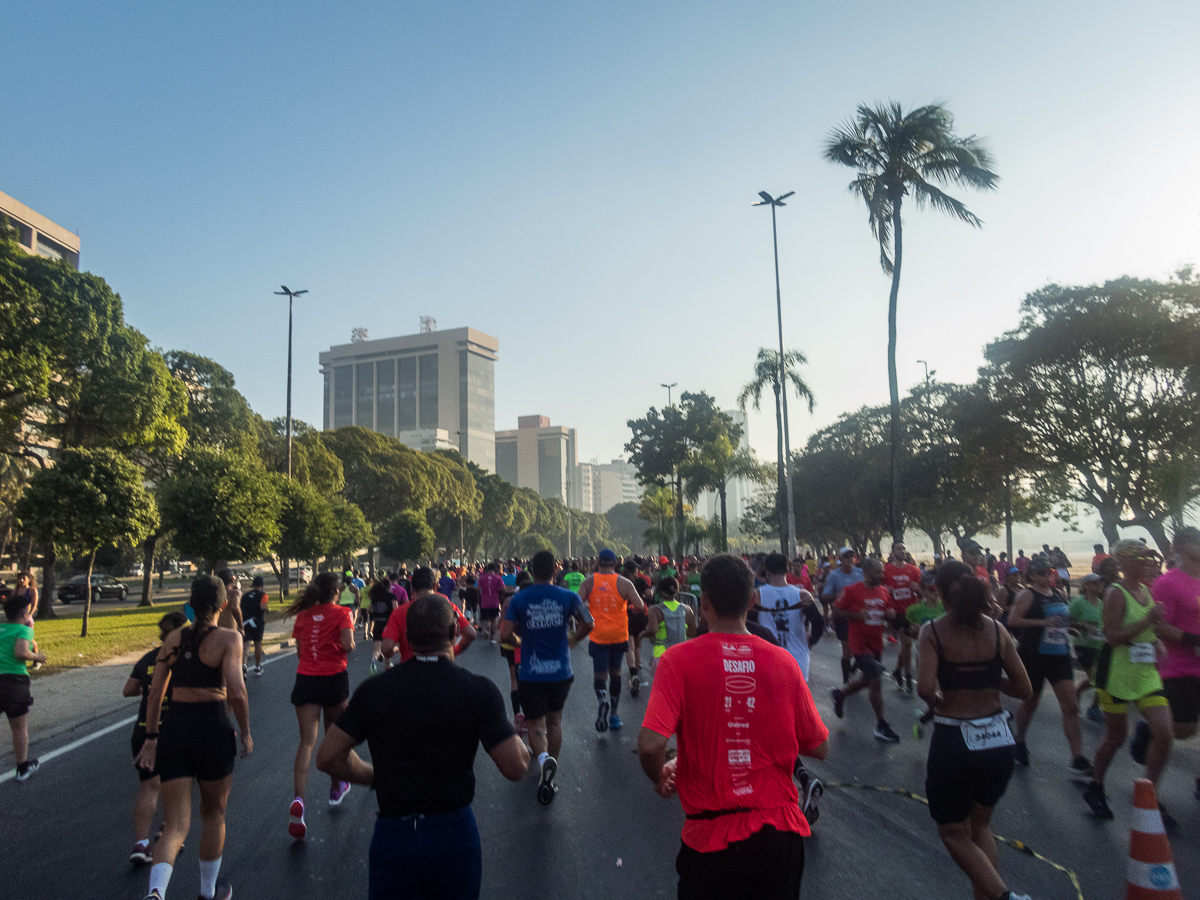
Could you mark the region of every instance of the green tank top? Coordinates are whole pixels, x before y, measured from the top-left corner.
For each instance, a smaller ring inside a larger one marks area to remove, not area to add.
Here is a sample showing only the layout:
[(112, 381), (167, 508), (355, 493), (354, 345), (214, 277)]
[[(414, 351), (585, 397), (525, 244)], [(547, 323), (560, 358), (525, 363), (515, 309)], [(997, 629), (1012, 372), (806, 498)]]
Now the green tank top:
[(563, 574), (563, 581), (566, 587), (573, 592), (578, 593), (581, 585), (586, 578), (581, 572), (572, 571)]
[[(1099, 661), (1097, 669), (1097, 685), (1118, 700), (1133, 701), (1162, 690), (1163, 684), (1154, 659), (1155, 632), (1152, 625), (1138, 633), (1131, 643), (1117, 646), (1105, 645), (1101, 654), (1108, 659)], [(1116, 584), (1125, 597), (1125, 613), (1121, 625), (1128, 626), (1143, 621), (1148, 615), (1153, 604), (1142, 605), (1123, 585)]]
[(664, 600), (659, 606), (664, 619), (659, 623), (655, 636), (654, 647), (654, 657), (661, 657), (669, 647), (682, 642), (686, 639), (686, 616), (687, 608), (679, 600)]

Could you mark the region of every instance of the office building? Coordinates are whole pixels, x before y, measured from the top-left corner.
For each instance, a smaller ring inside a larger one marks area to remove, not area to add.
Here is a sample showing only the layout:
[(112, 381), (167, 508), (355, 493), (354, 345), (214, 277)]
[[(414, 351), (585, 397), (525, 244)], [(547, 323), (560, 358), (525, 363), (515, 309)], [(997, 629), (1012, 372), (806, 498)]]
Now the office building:
[(616, 459), (609, 464), (590, 464), (593, 471), (593, 510), (598, 513), (605, 513), (617, 504), (625, 502), (639, 502), (645, 489), (637, 482), (637, 471), (634, 465), (624, 460)]
[(495, 432), (495, 470), (498, 475), (516, 486), (535, 490), (544, 498), (554, 498), (573, 508), (581, 508), (577, 471), (576, 429), (560, 426), (552, 426), (548, 417), (533, 415), (518, 417), (518, 429)]
[(457, 448), (463, 457), (489, 472), (496, 471), (496, 440), (494, 406), (494, 366), (498, 356), (499, 340), (471, 327), (373, 340), (358, 340), (332, 347), (318, 356), (324, 380), (324, 430), (356, 425), (394, 436), (406, 445), (421, 450)]
[(6, 194), (0, 191), (0, 218), (17, 231), (17, 241), (28, 254), (64, 261), (79, 270), (80, 244), (79, 237)]

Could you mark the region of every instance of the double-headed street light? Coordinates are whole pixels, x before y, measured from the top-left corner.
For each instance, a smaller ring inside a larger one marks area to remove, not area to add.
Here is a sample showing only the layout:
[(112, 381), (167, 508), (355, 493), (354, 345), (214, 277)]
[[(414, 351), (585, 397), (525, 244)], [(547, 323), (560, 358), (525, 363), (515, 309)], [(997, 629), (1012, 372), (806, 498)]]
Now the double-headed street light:
[(285, 285), (281, 285), (282, 290), (274, 293), (281, 296), (287, 295), (289, 299), (288, 348), (287, 379), (286, 419), (287, 475), (290, 480), (292, 472), (292, 346), (293, 324), (293, 302), (296, 297), (308, 293), (307, 290), (292, 291)]
[(792, 488), (792, 477), (789, 463), (790, 446), (787, 404), (786, 370), (784, 352), (776, 218), (776, 207), (785, 206), (784, 200), (793, 195), (794, 191), (775, 197), (764, 191), (759, 191), (760, 200), (752, 206), (771, 206), (777, 305), (777, 312), (779, 347), (779, 400), (781, 404), (781, 418), (783, 425), (783, 450), (779, 463), (783, 476), (780, 480), (785, 486), (785, 498), (780, 510), (786, 517), (785, 527), (781, 528), (781, 539), (786, 540), (785, 555), (791, 560), (795, 555), (795, 529)]
[(665, 383), (661, 383), (661, 386), (667, 389), (668, 395), (668, 407), (671, 407), (673, 405), (671, 399), (671, 390), (678, 385), (675, 383), (667, 384)]

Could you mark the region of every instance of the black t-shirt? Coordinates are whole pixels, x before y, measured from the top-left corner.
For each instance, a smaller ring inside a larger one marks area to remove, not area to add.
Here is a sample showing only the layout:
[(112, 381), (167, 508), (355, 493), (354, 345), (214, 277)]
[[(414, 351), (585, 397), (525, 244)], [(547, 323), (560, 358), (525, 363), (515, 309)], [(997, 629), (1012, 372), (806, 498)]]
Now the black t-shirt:
[[(146, 729), (146, 722), (149, 692), (152, 684), (154, 671), (159, 648), (155, 648), (147, 653), (135, 663), (130, 677), (138, 680), (141, 687), (141, 698), (138, 717), (134, 731), (134, 737), (144, 736)], [(168, 707), (171, 694), (171, 682), (168, 683), (162, 706), (162, 712), (165, 713)]]
[(475, 788), (474, 763), (478, 745), (489, 751), (514, 734), (501, 693), (491, 680), (470, 672), (442, 657), (435, 664), (414, 658), (360, 685), (336, 725), (357, 742), (367, 741), (375, 771), (375, 785), (381, 817), (394, 818), (419, 813), (430, 815), (460, 809), (472, 802)]
[(389, 588), (386, 599), (378, 600), (371, 600), (370, 605), (370, 616), (373, 621), (379, 621), (386, 622), (390, 617), (396, 603), (395, 597)]
[(241, 596), (240, 605), (244, 627), (262, 627), (265, 623), (261, 603), (266, 593), (259, 589), (253, 589)]
[(465, 605), (470, 608), (479, 607), (481, 599), (481, 592), (479, 588), (475, 586), (469, 586), (460, 591), (460, 597)]

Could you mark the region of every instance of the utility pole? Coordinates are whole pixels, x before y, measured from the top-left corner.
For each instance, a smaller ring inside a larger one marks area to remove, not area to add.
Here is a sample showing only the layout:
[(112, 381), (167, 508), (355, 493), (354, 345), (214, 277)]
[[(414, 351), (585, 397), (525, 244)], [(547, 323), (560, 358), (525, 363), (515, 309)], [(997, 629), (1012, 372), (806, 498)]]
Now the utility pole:
[[(288, 332), (287, 384), (286, 395), (286, 473), (289, 480), (292, 476), (292, 371), (293, 349), (293, 303), (295, 298), (309, 292), (305, 290), (293, 291), (285, 285), (281, 285), (282, 290), (274, 293), (281, 296), (287, 295), (289, 301)], [(281, 560), (283, 577), (282, 593), (285, 598), (289, 595), (290, 583), (289, 560), (285, 557)]]

